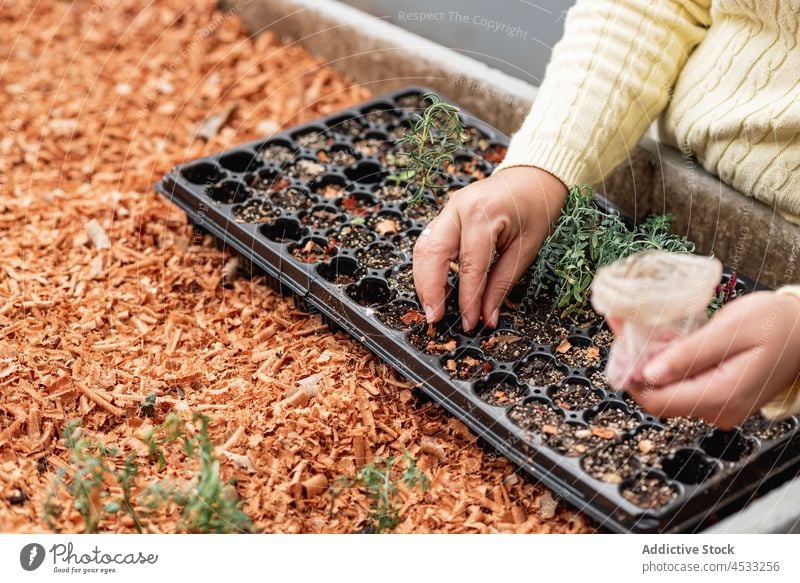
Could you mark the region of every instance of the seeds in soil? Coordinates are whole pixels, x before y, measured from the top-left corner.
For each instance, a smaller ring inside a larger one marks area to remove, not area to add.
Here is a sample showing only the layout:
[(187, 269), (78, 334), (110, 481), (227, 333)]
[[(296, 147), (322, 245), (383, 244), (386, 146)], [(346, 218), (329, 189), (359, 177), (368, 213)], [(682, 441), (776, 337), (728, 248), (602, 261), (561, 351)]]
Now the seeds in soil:
[(270, 195), (270, 200), (274, 206), (293, 211), (297, 211), (309, 207), (313, 202), (309, 195), (304, 191), (293, 187), (276, 192)]
[(259, 198), (255, 198), (233, 208), (233, 212), (236, 222), (243, 223), (265, 223), (273, 220), (281, 215), (280, 209), (274, 207), (270, 201)]
[(572, 382), (568, 382), (551, 390), (551, 398), (556, 405), (564, 409), (573, 411), (588, 409), (600, 403), (603, 396), (599, 394), (588, 385)]
[(531, 400), (531, 401), (519, 404), (512, 408), (508, 414), (509, 418), (518, 426), (524, 430), (553, 435), (564, 421), (563, 417), (558, 412), (558, 411), (548, 404), (537, 400)]
[(409, 342), (419, 350), (428, 354), (443, 354), (447, 352), (451, 352), (457, 348), (458, 342), (453, 336), (450, 329), (444, 323), (440, 322), (434, 325), (422, 324), (414, 328), (409, 335)]
[(289, 147), (281, 144), (271, 144), (262, 149), (259, 153), (259, 157), (263, 160), (280, 164), (284, 164), (292, 160), (295, 155), (294, 151)]
[(518, 360), (528, 351), (528, 344), (523, 337), (512, 331), (502, 331), (493, 334), (481, 343), (481, 347), (485, 353), (489, 355), (496, 360), (506, 362)]
[(542, 387), (556, 384), (562, 381), (566, 376), (563, 370), (551, 359), (545, 356), (540, 356), (534, 355), (530, 357), (517, 368), (517, 376), (524, 382), (530, 385)]
[(560, 363), (565, 364), (573, 368), (585, 368), (597, 366), (601, 363), (601, 352), (599, 346), (585, 346), (571, 343), (569, 339), (563, 339), (555, 348), (556, 357)]
[(763, 441), (776, 440), (794, 430), (795, 424), (789, 420), (782, 420), (774, 421), (767, 419), (760, 414), (757, 414), (747, 419), (741, 426), (743, 433), (757, 437)]
[(621, 488), (622, 496), (640, 508), (652, 509), (661, 507), (673, 501), (678, 495), (677, 491), (662, 479), (658, 477), (644, 475), (636, 478)]
[(302, 182), (306, 182), (323, 174), (327, 169), (325, 165), (315, 161), (306, 159), (300, 159), (293, 164), (286, 167), (287, 174)]
[(335, 253), (335, 249), (330, 246), (323, 246), (310, 239), (306, 244), (294, 246), (289, 253), (296, 259), (304, 263), (316, 263), (327, 260)]
[(312, 229), (321, 230), (325, 230), (340, 224), (344, 221), (344, 217), (334, 210), (326, 208), (316, 208), (300, 215), (299, 219), (302, 224)]
[(623, 410), (623, 409), (611, 406), (604, 409), (592, 415), (588, 420), (593, 432), (598, 436), (605, 439), (613, 439), (626, 431), (632, 430), (639, 425), (639, 420), (634, 416)]
[(582, 469), (593, 477), (606, 483), (617, 484), (630, 479), (640, 470), (641, 464), (634, 444), (627, 440), (596, 448), (587, 454), (581, 461)]
[(376, 309), (376, 316), (386, 325), (394, 329), (402, 331), (407, 331), (425, 322), (425, 317), (416, 303), (404, 300), (398, 300)]
[(574, 457), (583, 455), (596, 449), (602, 442), (602, 438), (596, 435), (591, 429), (579, 424), (569, 423), (563, 423), (558, 428), (556, 432), (552, 433), (545, 432), (543, 437), (546, 445), (558, 453), (567, 457)]
[(487, 382), (477, 389), (479, 398), (488, 404), (494, 406), (500, 406), (505, 407), (510, 406), (522, 400), (526, 395), (526, 389), (507, 380), (500, 380), (502, 381)]
[(362, 266), (374, 269), (385, 269), (393, 266), (401, 261), (402, 257), (395, 251), (393, 246), (389, 244), (378, 244), (365, 249), (359, 249), (356, 254), (356, 257)]
[(689, 417), (673, 417), (663, 420), (664, 430), (670, 444), (674, 447), (681, 447), (695, 445), (698, 439), (707, 433), (712, 428), (704, 419)]
[(398, 293), (413, 294), (415, 293), (415, 289), (413, 277), (413, 271), (411, 265), (407, 264), (390, 275), (387, 279), (388, 284), (390, 288)]
[(490, 362), (480, 357), (479, 353), (467, 351), (461, 354), (450, 357), (446, 357), (442, 364), (444, 368), (452, 378), (467, 381), (472, 380), (476, 380), (485, 376), (494, 369)]
[(332, 244), (340, 247), (356, 249), (365, 247), (374, 241), (375, 237), (366, 226), (359, 224), (347, 224), (338, 228), (330, 237)]

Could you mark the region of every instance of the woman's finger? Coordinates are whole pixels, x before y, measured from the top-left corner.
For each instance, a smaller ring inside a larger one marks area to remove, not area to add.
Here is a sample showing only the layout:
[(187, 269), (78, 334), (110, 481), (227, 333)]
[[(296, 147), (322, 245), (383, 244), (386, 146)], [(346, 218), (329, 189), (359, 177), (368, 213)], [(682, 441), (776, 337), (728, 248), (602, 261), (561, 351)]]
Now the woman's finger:
[(537, 250), (534, 246), (526, 242), (520, 237), (505, 249), (493, 266), (489, 275), (485, 288), (482, 303), (482, 312), (484, 320), (490, 327), (495, 327), (498, 321), (500, 306), (503, 300), (535, 258)]
[(487, 281), (488, 273), (494, 254), (496, 240), (486, 220), (472, 218), (469, 222), (465, 221), (461, 234), (461, 247), (459, 257), (459, 305), (461, 312), (463, 330), (468, 331), (473, 329), (479, 321), (484, 290)]
[(447, 280), (450, 262), (458, 257), (460, 241), (460, 226), (457, 213), (450, 211), (445, 207), (441, 214), (432, 221), (418, 238), (413, 250), (413, 273), (416, 290), (422, 304), (428, 323), (435, 322), (442, 318), (447, 294)]

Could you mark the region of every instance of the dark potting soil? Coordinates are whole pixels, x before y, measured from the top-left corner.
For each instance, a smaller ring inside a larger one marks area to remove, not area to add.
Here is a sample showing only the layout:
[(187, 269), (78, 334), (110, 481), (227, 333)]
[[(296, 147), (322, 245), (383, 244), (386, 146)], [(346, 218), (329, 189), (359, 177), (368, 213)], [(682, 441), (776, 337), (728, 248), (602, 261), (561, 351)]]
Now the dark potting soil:
[(505, 158), (507, 151), (507, 147), (499, 144), (493, 144), (495, 145), (490, 145), (486, 148), (476, 150), (475, 152), (482, 157), (488, 162), (494, 165), (500, 164)]
[(454, 351), (458, 346), (458, 342), (454, 337), (450, 329), (441, 322), (434, 325), (423, 324), (417, 327), (409, 334), (409, 342), (419, 350), (428, 354), (441, 354)]
[[(604, 368), (600, 368), (591, 373), (589, 378), (593, 385), (599, 388), (604, 389), (611, 389), (606, 377)], [(632, 405), (632, 398), (630, 401), (625, 401)]]
[(255, 198), (233, 208), (233, 213), (236, 221), (242, 223), (264, 223), (269, 222), (280, 216), (281, 212), (278, 208), (274, 207), (270, 201), (259, 198)]
[(337, 245), (341, 247), (348, 248), (357, 249), (365, 247), (375, 240), (375, 236), (366, 226), (359, 224), (347, 224), (337, 228), (331, 236), (331, 240)]
[(557, 360), (561, 363), (574, 368), (583, 368), (594, 367), (600, 365), (602, 357), (600, 348), (596, 346), (585, 346), (571, 343), (567, 338), (556, 346), (555, 351)]
[(582, 468), (591, 476), (606, 483), (619, 484), (634, 477), (641, 468), (641, 463), (637, 455), (637, 451), (634, 444), (626, 440), (599, 447), (586, 455), (581, 462)]
[(563, 417), (550, 405), (540, 401), (535, 400), (519, 404), (512, 408), (508, 413), (509, 417), (516, 425), (525, 430), (545, 434), (555, 434), (560, 426), (564, 421)]
[(408, 204), (404, 207), (403, 212), (404, 216), (411, 220), (426, 224), (435, 218), (439, 214), (439, 209), (435, 204), (425, 201), (424, 201), (419, 204)]
[(488, 173), (485, 167), (475, 158), (466, 158), (462, 159), (456, 159), (447, 169), (447, 173), (455, 177), (464, 182), (470, 182), (483, 179), (487, 177)]
[(478, 396), (485, 402), (491, 405), (508, 407), (522, 400), (526, 396), (526, 392), (525, 388), (505, 380), (498, 382), (491, 382), (487, 383), (479, 389)]
[(384, 269), (392, 267), (400, 262), (402, 258), (394, 249), (393, 245), (385, 244), (374, 245), (366, 249), (359, 249), (356, 253), (356, 258), (361, 266), (374, 269)]
[(381, 125), (385, 126), (393, 124), (398, 118), (398, 113), (394, 110), (379, 108), (374, 108), (366, 112), (364, 116), (365, 120), (377, 125)]
[(405, 200), (408, 196), (407, 186), (397, 184), (386, 184), (375, 190), (375, 196), (380, 199), (389, 202), (395, 202)]
[(468, 352), (460, 355), (447, 358), (443, 361), (443, 368), (454, 378), (465, 381), (472, 380), (476, 380), (485, 376), (492, 371), (493, 366), (490, 362)]
[(374, 231), (378, 235), (388, 238), (401, 233), (407, 229), (408, 225), (402, 218), (391, 213), (384, 212), (368, 217), (365, 222), (368, 227)]
[(633, 415), (619, 408), (613, 407), (608, 407), (592, 415), (588, 420), (589, 424), (594, 428), (596, 432), (602, 432), (609, 435), (613, 432), (613, 437), (635, 428), (640, 424), (639, 420)]
[(512, 331), (501, 331), (492, 335), (481, 343), (481, 347), (486, 354), (499, 361), (508, 362), (518, 360), (524, 356), (528, 349), (529, 345), (522, 336)]
[(547, 446), (562, 455), (569, 457), (574, 457), (583, 455), (595, 449), (597, 449), (604, 439), (596, 434), (593, 430), (583, 425), (572, 423), (562, 423), (554, 433), (544, 432), (544, 440)]
[(355, 141), (353, 144), (354, 149), (365, 156), (373, 157), (378, 156), (386, 151), (390, 147), (390, 143), (386, 140), (375, 138), (366, 138)]
[(331, 200), (335, 199), (341, 196), (345, 193), (345, 186), (334, 182), (324, 182), (313, 187), (313, 193), (321, 196), (326, 199)]
[(614, 335), (608, 328), (602, 327), (592, 338), (594, 344), (602, 348), (608, 349), (612, 343), (614, 339)]
[(563, 370), (550, 358), (544, 355), (540, 356), (533, 355), (517, 369), (517, 374), (520, 380), (530, 385), (543, 387), (553, 385), (562, 381), (566, 376)]
[(710, 431), (711, 427), (708, 422), (700, 418), (680, 417), (673, 417), (661, 421), (664, 426), (665, 438), (668, 439), (672, 447), (678, 447), (694, 445), (696, 441)]
[(309, 131), (295, 137), (295, 143), (301, 147), (311, 149), (316, 149), (325, 147), (333, 143), (333, 136), (325, 133), (314, 131)]
[(767, 419), (758, 413), (746, 420), (741, 426), (744, 434), (754, 436), (764, 441), (778, 439), (791, 431), (795, 427), (794, 423), (788, 420), (782, 420), (774, 421)]
[(431, 102), (421, 94), (413, 93), (408, 95), (400, 97), (396, 101), (400, 108), (411, 113), (420, 112), (426, 108)]
[(294, 164), (287, 166), (285, 170), (288, 175), (302, 182), (306, 182), (324, 173), (328, 168), (323, 164), (312, 160), (304, 159), (299, 159)]
[(658, 477), (645, 475), (635, 478), (621, 489), (622, 496), (637, 506), (643, 508), (657, 508), (665, 505), (677, 498), (678, 493), (675, 489)]
[(376, 314), (381, 321), (388, 326), (396, 330), (407, 331), (425, 322), (425, 317), (415, 302), (400, 300), (382, 306), (376, 310)]
[(280, 164), (284, 164), (294, 159), (295, 154), (293, 150), (287, 146), (279, 144), (271, 144), (264, 148), (259, 152), (259, 156), (262, 160)]
[(568, 410), (586, 410), (600, 403), (602, 399), (602, 395), (588, 386), (574, 382), (567, 382), (551, 391), (551, 397), (555, 405)]
[(313, 202), (307, 193), (299, 189), (293, 187), (276, 192), (270, 195), (270, 200), (274, 206), (282, 208), (291, 211), (296, 211), (309, 207)]
[(305, 244), (292, 247), (290, 251), (291, 255), (296, 259), (304, 263), (316, 263), (328, 260), (335, 253), (335, 249), (329, 246), (323, 246), (309, 239)]
[(263, 175), (256, 175), (251, 182), (251, 187), (259, 193), (267, 193), (279, 191), (289, 186), (290, 180), (281, 174), (270, 176), (268, 173)]
[(324, 150), (322, 150), (317, 153), (317, 157), (320, 162), (324, 164), (328, 164), (332, 166), (349, 166), (355, 164), (357, 161), (357, 157), (347, 150), (342, 148), (343, 149), (336, 149), (329, 153)]
[(411, 266), (409, 263), (393, 273), (387, 278), (387, 282), (390, 289), (397, 291), (398, 293), (413, 294), (415, 293), (415, 287), (413, 277), (413, 271)]
[(344, 221), (344, 217), (340, 214), (334, 211), (324, 208), (319, 208), (300, 215), (300, 222), (311, 229), (324, 230), (331, 228), (340, 224)]
[(355, 194), (352, 194), (341, 199), (341, 206), (342, 210), (353, 216), (362, 217), (379, 210), (380, 206), (371, 197), (359, 196)]
[(476, 128), (467, 128), (467, 132), (468, 136), (464, 144), (465, 148), (469, 151), (478, 152), (487, 150), (491, 146), (491, 141), (488, 136)]

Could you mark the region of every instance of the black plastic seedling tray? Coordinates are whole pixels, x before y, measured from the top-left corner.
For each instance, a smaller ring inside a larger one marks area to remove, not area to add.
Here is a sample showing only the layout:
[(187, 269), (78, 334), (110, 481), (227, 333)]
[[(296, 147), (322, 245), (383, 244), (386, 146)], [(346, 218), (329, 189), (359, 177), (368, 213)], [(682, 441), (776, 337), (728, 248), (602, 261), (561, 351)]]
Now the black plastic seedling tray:
[[(191, 220), (264, 271), (272, 283), (292, 292), (413, 382), (466, 424), (490, 446), (611, 532), (687, 532), (716, 519), (797, 472), (800, 462), (800, 445), (795, 418), (774, 425), (755, 417), (733, 432), (718, 431), (697, 419), (658, 420), (644, 413), (625, 395), (608, 388), (602, 373), (611, 336), (598, 317), (565, 322), (548, 303), (522, 300), (518, 290), (511, 297), (496, 329), (462, 334), (453, 294), (444, 321), (432, 331), (422, 322), (410, 272), (411, 250), (416, 237), (436, 211), (431, 198), (421, 207), (408, 207), (403, 185), (396, 185), (393, 175), (402, 167), (395, 139), (402, 134), (410, 115), (424, 107), (424, 88), (410, 87), (264, 139), (175, 167), (156, 188), (186, 212)], [(461, 112), (470, 137), (443, 186), (450, 191), (489, 174), (502, 157), (508, 140), (472, 115)], [(754, 290), (755, 283), (739, 280), (738, 293)]]

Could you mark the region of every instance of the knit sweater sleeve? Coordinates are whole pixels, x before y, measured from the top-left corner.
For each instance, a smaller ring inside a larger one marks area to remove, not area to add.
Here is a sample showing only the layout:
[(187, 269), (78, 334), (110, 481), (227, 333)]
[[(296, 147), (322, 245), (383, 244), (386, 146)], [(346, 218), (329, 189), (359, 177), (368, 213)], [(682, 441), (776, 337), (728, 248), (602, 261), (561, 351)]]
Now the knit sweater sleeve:
[(655, 0), (648, 2), (637, 0), (580, 0), (567, 14), (564, 37), (555, 47), (543, 81), (531, 110), (512, 140), (505, 158), (496, 170), (517, 166), (534, 166), (552, 173), (569, 187), (575, 184), (596, 184), (626, 157), (652, 122), (666, 106), (672, 86), (692, 50), (703, 39), (710, 21), (710, 0)]

